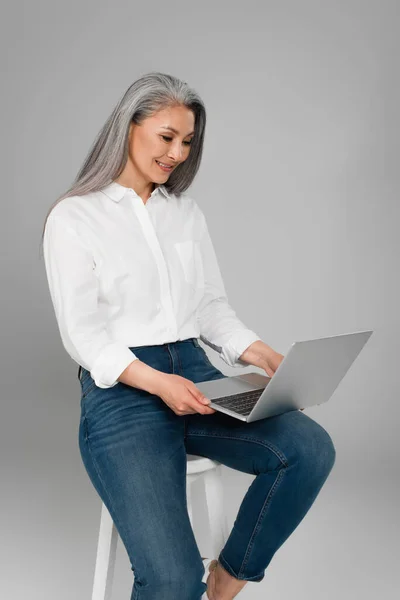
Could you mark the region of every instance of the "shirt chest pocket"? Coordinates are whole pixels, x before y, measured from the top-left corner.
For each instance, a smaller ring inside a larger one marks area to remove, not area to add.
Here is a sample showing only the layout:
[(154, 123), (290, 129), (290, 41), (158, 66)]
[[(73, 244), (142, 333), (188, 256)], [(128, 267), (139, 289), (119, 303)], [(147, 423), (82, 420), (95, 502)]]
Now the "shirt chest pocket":
[(174, 244), (175, 249), (179, 259), (179, 263), (182, 269), (185, 281), (195, 290), (204, 290), (204, 271), (200, 247), (200, 243), (195, 240), (188, 240), (186, 241), (178, 242)]

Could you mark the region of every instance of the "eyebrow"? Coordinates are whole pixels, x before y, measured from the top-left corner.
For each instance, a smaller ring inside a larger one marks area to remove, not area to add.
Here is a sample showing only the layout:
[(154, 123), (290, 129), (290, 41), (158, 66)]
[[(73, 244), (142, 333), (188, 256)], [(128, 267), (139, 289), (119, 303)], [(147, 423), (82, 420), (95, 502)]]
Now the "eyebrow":
[[(175, 133), (178, 134), (180, 133), (177, 130), (170, 126), (161, 126), (161, 128), (170, 130)], [(194, 131), (190, 133), (185, 136), (186, 137), (190, 135), (193, 135), (195, 133)]]

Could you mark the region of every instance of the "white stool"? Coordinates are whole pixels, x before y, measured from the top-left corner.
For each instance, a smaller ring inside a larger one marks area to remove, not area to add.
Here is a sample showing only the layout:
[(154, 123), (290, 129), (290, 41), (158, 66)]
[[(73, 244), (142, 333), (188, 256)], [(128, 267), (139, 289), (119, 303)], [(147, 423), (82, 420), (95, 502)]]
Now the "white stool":
[[(223, 506), (223, 493), (221, 463), (204, 457), (187, 454), (187, 502), (190, 521), (193, 528), (193, 517), (191, 497), (191, 485), (198, 477), (203, 477), (205, 497), (210, 528), (212, 558), (217, 558), (228, 538), (228, 529)], [(100, 526), (92, 596), (92, 600), (110, 600), (114, 571), (118, 533), (106, 505), (102, 503)]]

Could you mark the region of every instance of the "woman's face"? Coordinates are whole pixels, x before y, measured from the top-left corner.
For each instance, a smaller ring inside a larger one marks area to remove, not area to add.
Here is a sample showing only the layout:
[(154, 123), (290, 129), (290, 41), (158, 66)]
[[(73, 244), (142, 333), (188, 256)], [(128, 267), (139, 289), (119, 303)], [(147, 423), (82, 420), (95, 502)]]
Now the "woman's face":
[[(135, 174), (146, 182), (165, 183), (168, 179), (171, 172), (175, 169), (177, 165), (185, 161), (189, 155), (190, 149), (190, 144), (194, 134), (194, 113), (185, 106), (176, 106), (161, 110), (151, 117), (147, 118), (139, 125), (131, 123), (129, 137), (129, 157)], [(157, 161), (167, 165), (172, 165), (172, 169), (168, 171), (164, 170), (158, 165)], [(168, 127), (172, 128), (177, 131), (171, 131)]]

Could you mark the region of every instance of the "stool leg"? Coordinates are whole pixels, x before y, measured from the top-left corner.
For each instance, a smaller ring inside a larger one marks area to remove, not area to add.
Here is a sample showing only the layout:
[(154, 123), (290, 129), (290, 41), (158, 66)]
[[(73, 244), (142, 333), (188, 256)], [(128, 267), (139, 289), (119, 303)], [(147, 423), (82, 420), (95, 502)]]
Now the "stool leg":
[(118, 533), (107, 508), (102, 502), (100, 528), (98, 542), (93, 589), (92, 600), (110, 600), (113, 580), (116, 554), (116, 550), (118, 538)]
[(221, 464), (215, 468), (204, 473), (204, 488), (209, 520), (211, 536), (212, 556), (217, 557), (225, 545), (229, 534), (224, 507), (223, 494), (222, 475)]
[(193, 517), (192, 496), (192, 484), (194, 480), (193, 476), (187, 475), (186, 480), (186, 488), (187, 506), (189, 517), (192, 526), (193, 528)]
[(193, 516), (192, 493), (192, 484), (203, 474), (199, 473), (195, 473), (191, 474), (186, 475), (186, 489), (187, 505), (190, 521), (193, 528)]
[[(202, 476), (202, 473), (193, 473), (195, 474), (190, 474), (186, 476), (186, 487), (187, 505), (188, 513), (190, 521), (194, 534), (195, 534), (194, 527), (193, 516), (192, 489), (192, 485), (198, 478)], [(203, 549), (199, 548), (201, 554)]]

